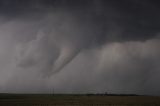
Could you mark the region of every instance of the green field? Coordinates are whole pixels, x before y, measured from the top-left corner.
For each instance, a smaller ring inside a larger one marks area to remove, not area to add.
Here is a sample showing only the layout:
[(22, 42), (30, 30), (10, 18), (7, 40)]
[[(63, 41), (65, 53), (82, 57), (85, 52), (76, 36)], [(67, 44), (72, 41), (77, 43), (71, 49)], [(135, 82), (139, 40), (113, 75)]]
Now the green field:
[(94, 95), (72, 95), (56, 94), (52, 95), (44, 94), (0, 94), (0, 106), (160, 106), (160, 97), (150, 96), (112, 96)]

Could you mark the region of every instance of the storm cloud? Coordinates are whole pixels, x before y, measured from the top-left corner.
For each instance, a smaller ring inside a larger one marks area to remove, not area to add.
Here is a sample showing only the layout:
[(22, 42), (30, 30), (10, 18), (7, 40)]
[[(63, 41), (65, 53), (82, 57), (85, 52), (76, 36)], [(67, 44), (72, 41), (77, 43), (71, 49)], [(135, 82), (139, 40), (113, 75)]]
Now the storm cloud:
[(160, 95), (159, 85), (160, 55), (160, 36), (159, 32), (160, 26), (159, 2), (152, 0), (141, 1), (135, 0), (121, 0), (123, 1), (115, 0), (78, 0), (22, 0), (1, 0), (0, 3), (0, 92), (37, 93), (49, 93), (54, 89), (56, 93), (102, 93), (106, 92), (117, 93), (126, 93), (149, 94)]

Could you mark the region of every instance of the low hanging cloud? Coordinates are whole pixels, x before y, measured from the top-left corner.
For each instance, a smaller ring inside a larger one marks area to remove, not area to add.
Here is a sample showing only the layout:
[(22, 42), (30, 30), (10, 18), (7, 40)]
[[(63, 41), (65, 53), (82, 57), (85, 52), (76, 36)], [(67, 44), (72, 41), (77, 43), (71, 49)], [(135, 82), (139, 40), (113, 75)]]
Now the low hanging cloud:
[(96, 0), (90, 1), (79, 1), (77, 2), (70, 0), (59, 1), (55, 0), (52, 1), (48, 0), (31, 1), (33, 0), (24, 1), (17, 0), (17, 3), (10, 0), (5, 1), (1, 1), (2, 8), (0, 12), (0, 89), (1, 92), (38, 93), (50, 93), (53, 89), (57, 93), (101, 93), (105, 92), (120, 93), (155, 94), (159, 96), (160, 92), (159, 90), (160, 86), (158, 83), (160, 72), (159, 74), (160, 53), (159, 26), (160, 22), (159, 20), (160, 14), (156, 11), (159, 10), (158, 2), (147, 0), (144, 2), (132, 0), (124, 1), (113, 0), (113, 1)]

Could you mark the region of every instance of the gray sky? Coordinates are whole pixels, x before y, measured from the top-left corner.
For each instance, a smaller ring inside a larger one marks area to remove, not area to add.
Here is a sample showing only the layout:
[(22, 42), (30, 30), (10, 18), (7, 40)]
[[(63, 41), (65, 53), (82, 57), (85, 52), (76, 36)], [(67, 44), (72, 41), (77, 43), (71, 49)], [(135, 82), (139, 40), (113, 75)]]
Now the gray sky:
[(159, 32), (160, 26), (159, 2), (152, 0), (91, 0), (30, 0), (1, 0), (0, 3), (0, 92), (21, 93), (50, 93), (53, 89), (57, 93), (102, 93), (106, 92), (113, 93), (147, 94), (156, 95), (160, 95), (160, 86), (159, 82), (160, 74), (160, 36)]

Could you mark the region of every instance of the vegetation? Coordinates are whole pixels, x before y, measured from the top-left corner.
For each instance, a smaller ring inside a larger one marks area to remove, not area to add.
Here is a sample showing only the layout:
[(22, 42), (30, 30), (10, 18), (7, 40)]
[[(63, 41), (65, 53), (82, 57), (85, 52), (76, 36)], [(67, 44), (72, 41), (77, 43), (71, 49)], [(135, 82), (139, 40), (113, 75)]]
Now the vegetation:
[(131, 95), (133, 96), (127, 95), (116, 95), (104, 94), (106, 95), (96, 94), (77, 95), (57, 94), (52, 95), (46, 94), (0, 94), (0, 106), (160, 106), (160, 97), (152, 96), (141, 96)]

